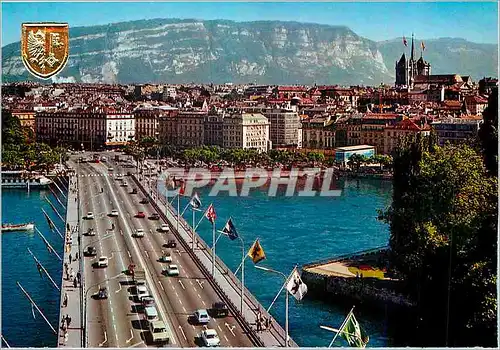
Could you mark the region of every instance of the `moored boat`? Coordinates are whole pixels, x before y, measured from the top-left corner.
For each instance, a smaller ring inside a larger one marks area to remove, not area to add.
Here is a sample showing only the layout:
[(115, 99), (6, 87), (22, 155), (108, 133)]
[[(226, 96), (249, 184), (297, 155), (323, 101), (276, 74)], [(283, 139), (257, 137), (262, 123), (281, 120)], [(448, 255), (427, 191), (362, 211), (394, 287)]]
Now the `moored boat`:
[(2, 171), (1, 178), (1, 183), (2, 187), (10, 188), (37, 187), (45, 187), (52, 183), (53, 181), (42, 175), (35, 172), (17, 171)]
[(34, 223), (26, 223), (24, 224), (2, 224), (2, 232), (21, 231), (33, 231), (35, 226)]

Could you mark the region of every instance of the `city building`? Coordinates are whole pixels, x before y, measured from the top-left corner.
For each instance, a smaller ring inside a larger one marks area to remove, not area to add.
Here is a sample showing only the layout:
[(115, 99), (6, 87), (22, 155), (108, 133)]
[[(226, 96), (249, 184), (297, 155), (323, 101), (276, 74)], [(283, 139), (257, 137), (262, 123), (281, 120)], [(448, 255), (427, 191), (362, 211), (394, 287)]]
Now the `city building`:
[(467, 118), (452, 118), (435, 121), (431, 123), (432, 128), (436, 130), (439, 145), (443, 146), (448, 142), (452, 144), (456, 144), (477, 136), (480, 126), (483, 121), (481, 117), (471, 117)]
[(384, 147), (383, 154), (392, 154), (395, 148), (399, 146), (399, 143), (401, 139), (411, 134), (415, 135), (417, 134), (430, 135), (431, 130), (430, 126), (426, 125), (422, 127), (416, 124), (415, 122), (408, 118), (404, 118), (402, 121), (398, 122), (394, 125), (386, 127), (384, 130)]
[(205, 117), (204, 128), (204, 143), (207, 145), (214, 145), (222, 147), (223, 145), (223, 123), (225, 115), (225, 112), (212, 111)]
[(272, 144), (269, 138), (269, 132), (270, 124), (266, 117), (259, 113), (235, 113), (230, 115), (226, 115), (223, 120), (223, 148), (234, 148), (255, 149), (264, 152), (270, 149)]
[(105, 144), (107, 146), (122, 146), (126, 145), (130, 141), (136, 140), (136, 120), (133, 114), (125, 112), (120, 113), (120, 112), (109, 112), (105, 114), (107, 138)]
[(362, 117), (361, 121), (361, 125), (359, 129), (359, 141), (361, 145), (371, 145), (375, 147), (377, 153), (384, 153), (384, 132), (385, 128), (394, 125), (399, 121), (402, 120), (402, 116), (397, 114), (383, 113), (379, 114), (371, 113), (367, 113)]
[(302, 125), (302, 147), (308, 149), (332, 149), (336, 146), (335, 133), (335, 124), (330, 115), (322, 116), (317, 115), (304, 121)]
[(14, 116), (18, 118), (22, 127), (26, 127), (30, 128), (34, 133), (35, 131), (35, 111), (33, 110), (12, 110), (11, 112), (12, 116)]
[(351, 156), (355, 154), (358, 154), (369, 158), (375, 155), (375, 147), (368, 145), (357, 145), (355, 146), (340, 147), (335, 149), (335, 158), (336, 162), (346, 166)]
[(175, 118), (176, 122), (177, 132), (175, 136), (173, 144), (177, 146), (186, 147), (195, 147), (204, 145), (204, 122), (208, 113), (194, 110), (188, 111), (179, 111)]

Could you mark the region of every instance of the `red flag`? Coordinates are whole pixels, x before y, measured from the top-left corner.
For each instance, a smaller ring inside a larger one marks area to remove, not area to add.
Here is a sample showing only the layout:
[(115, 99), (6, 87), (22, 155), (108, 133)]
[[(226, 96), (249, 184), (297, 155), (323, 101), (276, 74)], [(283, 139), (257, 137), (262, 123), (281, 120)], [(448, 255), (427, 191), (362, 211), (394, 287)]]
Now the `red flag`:
[(408, 45), (407, 40), (403, 35), (403, 43), (407, 48)]
[(214, 224), (216, 217), (216, 213), (214, 208), (212, 204), (211, 203), (207, 210), (205, 216), (212, 224)]
[(179, 195), (184, 195), (185, 191), (185, 181), (183, 180), (181, 180), (181, 186), (179, 190)]

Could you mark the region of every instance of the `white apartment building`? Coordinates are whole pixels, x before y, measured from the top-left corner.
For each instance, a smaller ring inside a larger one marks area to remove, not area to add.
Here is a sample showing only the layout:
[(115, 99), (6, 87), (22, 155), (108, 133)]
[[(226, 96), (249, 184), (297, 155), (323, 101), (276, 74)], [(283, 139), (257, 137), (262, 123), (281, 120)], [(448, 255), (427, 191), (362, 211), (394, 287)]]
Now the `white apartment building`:
[(223, 122), (223, 148), (236, 148), (255, 149), (261, 152), (265, 152), (271, 148), (271, 143), (269, 139), (269, 130), (270, 124), (267, 118), (263, 115), (259, 113), (237, 113), (225, 116)]
[(106, 116), (106, 123), (107, 139), (105, 143), (107, 146), (124, 145), (130, 141), (135, 140), (136, 123), (135, 116), (130, 113), (107, 113)]

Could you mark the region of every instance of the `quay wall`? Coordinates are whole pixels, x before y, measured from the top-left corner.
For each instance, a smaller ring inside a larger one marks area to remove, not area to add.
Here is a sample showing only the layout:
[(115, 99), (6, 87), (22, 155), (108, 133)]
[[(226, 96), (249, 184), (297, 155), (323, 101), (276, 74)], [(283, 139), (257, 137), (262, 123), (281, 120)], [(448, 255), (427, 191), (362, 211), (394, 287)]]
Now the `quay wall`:
[(386, 257), (387, 248), (385, 246), (353, 254), (345, 255), (308, 264), (303, 266), (301, 275), (303, 280), (307, 285), (309, 290), (308, 297), (319, 299), (325, 301), (362, 305), (367, 308), (377, 310), (384, 310), (400, 311), (409, 310), (414, 307), (414, 302), (407, 297), (404, 293), (404, 286), (400, 281), (388, 278), (384, 279), (365, 277), (356, 277), (344, 275), (338, 272), (332, 273), (322, 272), (309, 270), (325, 265), (344, 262), (361, 264), (370, 261), (376, 261), (380, 264)]

